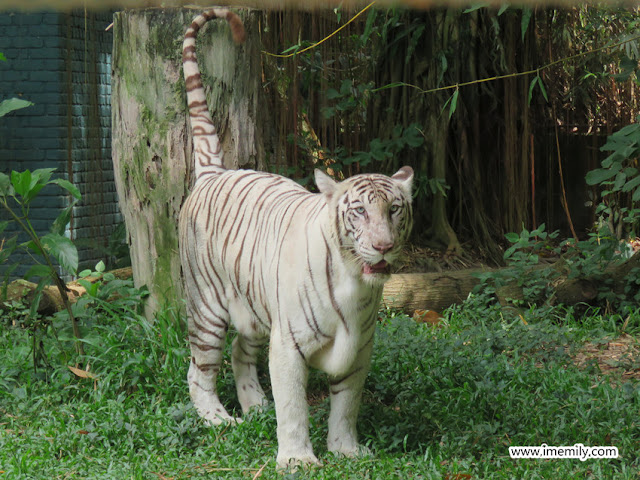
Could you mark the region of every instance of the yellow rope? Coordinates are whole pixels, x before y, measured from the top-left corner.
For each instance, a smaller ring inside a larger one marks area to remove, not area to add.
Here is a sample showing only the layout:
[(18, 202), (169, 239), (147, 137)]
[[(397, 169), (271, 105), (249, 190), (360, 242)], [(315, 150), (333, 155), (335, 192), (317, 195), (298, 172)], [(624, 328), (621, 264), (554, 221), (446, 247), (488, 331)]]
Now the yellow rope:
[(301, 54), (309, 50), (318, 46), (339, 32), (352, 22), (376, 3), (373, 1), (365, 7), (355, 15), (346, 23), (337, 29), (329, 35), (316, 43), (300, 51), (295, 51), (289, 54), (274, 54), (266, 51), (262, 51), (263, 54), (279, 58), (288, 58), (298, 54)]
[[(425, 90), (415, 85), (404, 82), (396, 82), (371, 90), (374, 92), (397, 87), (409, 87), (417, 90), (422, 94), (426, 94), (453, 89), (457, 90), (461, 87), (482, 83), (534, 74), (540, 75), (540, 71), (547, 69), (557, 64), (563, 63), (576, 58), (589, 55), (600, 51), (617, 47), (635, 40), (640, 39), (640, 34), (622, 41), (559, 59), (532, 70), (501, 75), (464, 82)], [(318, 42), (300, 51), (296, 51), (289, 54), (274, 54), (266, 51), (262, 51), (263, 54), (274, 57), (283, 58), (288, 58), (305, 52), (316, 47), (335, 35), (343, 29), (375, 4), (374, 0), (355, 15), (346, 23)]]
[(558, 64), (605, 50), (621, 46), (622, 45), (640, 39), (640, 34), (613, 44), (607, 45), (584, 52), (568, 56), (551, 62), (535, 69), (479, 79), (425, 90), (415, 85), (404, 82), (395, 82), (372, 90), (370, 91), (375, 92), (391, 88), (400, 87), (408, 87), (418, 90), (420, 94), (425, 94), (454, 89), (471, 85), (483, 83), (510, 78), (520, 77), (527, 75), (536, 74), (540, 77), (540, 71), (547, 69)]

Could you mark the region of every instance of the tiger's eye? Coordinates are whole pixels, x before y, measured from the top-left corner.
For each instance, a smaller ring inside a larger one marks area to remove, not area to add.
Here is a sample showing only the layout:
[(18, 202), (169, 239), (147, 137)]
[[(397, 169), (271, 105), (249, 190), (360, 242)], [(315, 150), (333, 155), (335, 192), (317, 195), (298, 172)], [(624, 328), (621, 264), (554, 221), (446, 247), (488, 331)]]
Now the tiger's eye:
[(390, 209), (390, 213), (396, 213), (399, 209), (400, 211), (400, 207), (401, 206), (393, 204), (395, 205), (391, 205)]
[(361, 215), (365, 213), (365, 208), (362, 206), (358, 206), (360, 207), (356, 207), (355, 210), (357, 213)]

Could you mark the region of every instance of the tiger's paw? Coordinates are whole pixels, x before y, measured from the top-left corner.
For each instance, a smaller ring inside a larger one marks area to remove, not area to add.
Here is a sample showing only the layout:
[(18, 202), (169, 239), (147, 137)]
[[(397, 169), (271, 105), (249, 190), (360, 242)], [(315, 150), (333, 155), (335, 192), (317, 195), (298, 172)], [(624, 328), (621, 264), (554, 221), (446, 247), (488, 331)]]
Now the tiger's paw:
[(237, 425), (243, 423), (243, 419), (229, 415), (226, 411), (222, 412), (216, 412), (215, 413), (208, 412), (202, 416), (208, 426), (231, 425)]
[(329, 451), (339, 456), (343, 456), (351, 458), (359, 458), (364, 457), (373, 456), (373, 452), (367, 446), (359, 444), (353, 444), (348, 446), (340, 444), (342, 445), (329, 445)]
[(206, 421), (207, 425), (212, 426), (228, 425), (235, 426), (233, 425), (238, 425), (244, 422), (245, 421), (241, 418), (237, 417), (231, 417), (223, 419), (207, 420)]
[(288, 470), (294, 472), (300, 469), (306, 469), (315, 466), (322, 466), (322, 464), (313, 453), (305, 454), (297, 456), (289, 455), (283, 455), (279, 453), (277, 457), (277, 470), (282, 471)]

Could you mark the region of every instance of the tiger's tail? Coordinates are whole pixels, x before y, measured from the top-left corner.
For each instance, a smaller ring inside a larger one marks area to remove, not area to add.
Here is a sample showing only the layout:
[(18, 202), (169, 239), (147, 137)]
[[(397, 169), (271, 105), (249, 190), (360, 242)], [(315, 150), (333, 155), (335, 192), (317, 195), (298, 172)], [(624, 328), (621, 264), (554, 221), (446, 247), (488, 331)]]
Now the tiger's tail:
[(205, 174), (212, 173), (219, 174), (225, 171), (222, 159), (223, 155), (219, 138), (208, 109), (204, 89), (196, 56), (196, 38), (199, 31), (207, 21), (216, 18), (225, 18), (230, 25), (234, 41), (241, 44), (245, 38), (245, 31), (241, 19), (234, 13), (225, 9), (213, 9), (203, 13), (195, 18), (185, 33), (182, 58), (190, 121), (194, 145), (195, 169), (195, 176), (196, 180)]

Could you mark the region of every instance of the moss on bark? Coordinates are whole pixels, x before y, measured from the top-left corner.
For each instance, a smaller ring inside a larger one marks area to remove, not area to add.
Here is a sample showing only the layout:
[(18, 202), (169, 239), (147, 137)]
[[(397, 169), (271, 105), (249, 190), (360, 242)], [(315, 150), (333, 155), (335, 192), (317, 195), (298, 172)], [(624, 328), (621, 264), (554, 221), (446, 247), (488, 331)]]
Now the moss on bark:
[[(127, 227), (136, 286), (147, 285), (151, 293), (147, 308), (147, 316), (151, 318), (159, 306), (167, 302), (180, 303), (182, 292), (177, 229), (180, 208), (189, 191), (192, 159), (192, 142), (189, 134), (188, 117), (181, 61), (181, 49), (184, 32), (199, 10), (183, 9), (146, 9), (120, 12), (115, 15), (112, 92), (113, 155), (119, 202)], [(222, 21), (210, 22), (199, 35), (198, 54), (210, 108), (219, 130), (225, 154), (225, 164), (233, 168), (239, 166), (257, 167), (257, 153), (261, 151), (259, 130), (256, 125), (259, 85), (260, 44), (256, 33), (241, 48), (233, 44), (228, 26)], [(258, 31), (250, 25), (256, 22), (256, 17), (244, 11), (243, 17), (249, 33)]]

